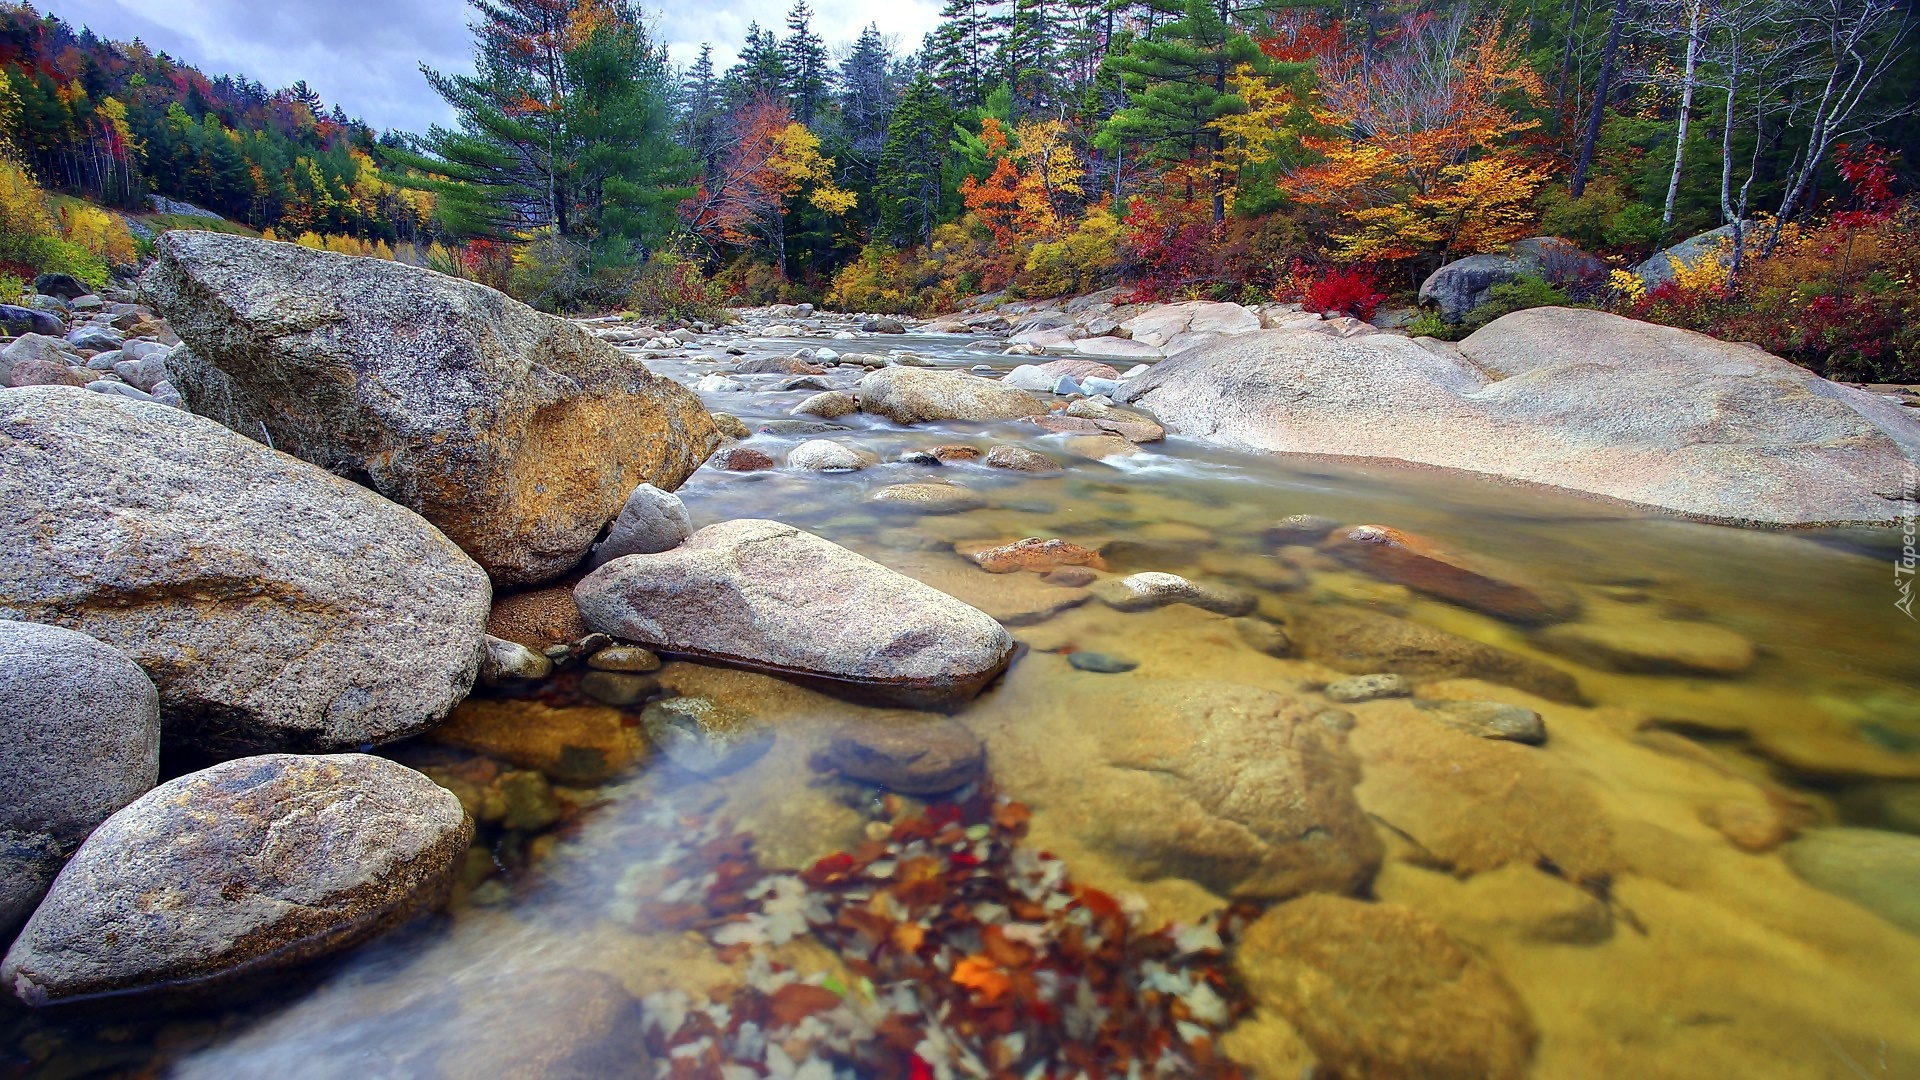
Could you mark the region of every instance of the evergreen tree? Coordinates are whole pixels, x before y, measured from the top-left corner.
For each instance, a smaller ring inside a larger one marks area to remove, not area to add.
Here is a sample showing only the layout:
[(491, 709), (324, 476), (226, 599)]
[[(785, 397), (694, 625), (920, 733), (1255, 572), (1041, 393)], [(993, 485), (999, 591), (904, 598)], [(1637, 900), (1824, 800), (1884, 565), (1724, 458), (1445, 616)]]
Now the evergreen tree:
[(716, 169), (724, 148), (725, 132), (725, 106), (722, 87), (715, 71), (711, 44), (703, 44), (699, 54), (684, 80), (681, 92), (681, 114), (679, 128), (681, 144), (691, 151), (705, 173), (710, 174)]
[(891, 48), (876, 26), (871, 24), (860, 33), (841, 64), (836, 79), (840, 115), (847, 143), (855, 153), (870, 157), (877, 154), (885, 140), (897, 93)]
[(938, 84), (955, 106), (961, 109), (975, 108), (982, 104), (989, 89), (988, 61), (996, 49), (998, 37), (992, 18), (993, 3), (989, 0), (947, 0), (938, 27), (927, 39), (926, 60)]
[[(1108, 60), (1120, 76), (1128, 96), (1128, 106), (1111, 117), (1103, 127), (1095, 144), (1112, 152), (1125, 143), (1141, 144), (1150, 157), (1165, 161), (1193, 161), (1208, 167), (1224, 147), (1220, 134), (1212, 125), (1221, 118), (1245, 110), (1247, 104), (1229, 90), (1229, 78), (1240, 64), (1248, 64), (1261, 75), (1276, 75), (1276, 64), (1266, 56), (1245, 29), (1281, 5), (1263, 0), (1238, 8), (1228, 0), (1186, 0), (1180, 17), (1130, 41), (1125, 51)], [(1210, 168), (1214, 222), (1225, 220), (1225, 182), (1219, 170)]]
[(943, 92), (930, 74), (922, 70), (907, 87), (892, 115), (878, 169), (875, 192), (884, 228), (899, 242), (929, 241), (940, 217), (944, 194), (943, 173), (953, 115)]
[(725, 95), (729, 111), (737, 112), (749, 102), (761, 97), (784, 98), (787, 92), (788, 77), (779, 42), (774, 34), (754, 22), (749, 25), (737, 62), (726, 72)]
[(1044, 114), (1057, 105), (1056, 49), (1061, 32), (1052, 0), (1013, 0), (994, 18), (999, 30), (995, 64), (999, 82), (1007, 86), (1012, 96), (1015, 120), (1024, 115)]
[(821, 38), (812, 31), (810, 24), (813, 13), (805, 0), (797, 0), (787, 16), (788, 37), (780, 44), (780, 55), (786, 72), (789, 97), (795, 116), (802, 125), (812, 128), (827, 98), (829, 56)]

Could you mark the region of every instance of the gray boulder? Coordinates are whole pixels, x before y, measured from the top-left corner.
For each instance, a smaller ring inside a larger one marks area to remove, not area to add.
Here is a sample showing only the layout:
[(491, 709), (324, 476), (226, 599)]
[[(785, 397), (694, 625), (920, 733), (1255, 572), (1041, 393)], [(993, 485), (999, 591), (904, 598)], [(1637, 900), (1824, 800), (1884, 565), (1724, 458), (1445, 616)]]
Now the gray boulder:
[(222, 755), (264, 749), (333, 750), (389, 741), (432, 727), (468, 692), (475, 675), (491, 595), (484, 572), (424, 520), (360, 487), (184, 412), (76, 388), (42, 387), (0, 392), (0, 533), (12, 539), (0, 547), (0, 618), (62, 625), (117, 647), (141, 665), (159, 688), (165, 734)]
[(1120, 391), (1129, 402), (1150, 409), (1172, 432), (1257, 450), (1393, 459), (1529, 481), (1727, 523), (1801, 524), (1893, 521), (1905, 476), (1920, 457), (1920, 424), (1896, 403), (1824, 380), (1756, 348), (1595, 311), (1548, 307), (1515, 312), (1492, 322), (1451, 349), (1431, 350), (1398, 335), (1367, 335), (1343, 339), (1295, 330), (1268, 331), (1232, 338), (1161, 362)]
[(0, 620), (0, 770), (0, 790), (7, 794), (0, 806), (0, 831), (46, 834), (68, 848), (79, 843), (100, 822), (150, 789), (158, 778), (160, 737), (159, 695), (145, 673), (124, 654), (88, 636), (62, 627)]
[(443, 901), (474, 831), (456, 796), (410, 768), (366, 754), (272, 755), (230, 761), (158, 786), (101, 825), (73, 856), (0, 964), (0, 983), (32, 1006), (115, 995), (203, 988), (246, 975), (282, 968), (354, 946)]
[[(1651, 288), (1674, 279), (1674, 265), (1694, 266), (1710, 255), (1725, 265), (1731, 265), (1731, 248), (1735, 226), (1730, 224), (1696, 235), (1653, 255), (1635, 267), (1633, 271), (1647, 287)], [(1752, 243), (1754, 224), (1747, 222), (1743, 230), (1743, 242)]]
[(29, 333), (60, 338), (65, 332), (65, 324), (56, 314), (28, 307), (7, 304), (0, 306), (0, 329), (10, 335), (21, 336)]
[(816, 680), (831, 688), (909, 704), (953, 704), (971, 699), (1011, 661), (1015, 643), (1003, 628), (983, 612), (824, 539), (775, 521), (744, 519), (708, 526), (671, 552), (629, 556), (599, 568), (577, 585), (574, 596), (589, 628), (664, 651)]
[(158, 383), (169, 380), (170, 373), (165, 360), (172, 350), (150, 351), (143, 350), (141, 356), (124, 359), (113, 365), (113, 371), (129, 384), (149, 394)]
[(86, 362), (73, 347), (62, 338), (27, 332), (0, 350), (0, 383), (11, 386), (13, 366), (24, 361), (42, 361), (63, 367), (83, 366)]
[(78, 349), (88, 351), (105, 351), (121, 349), (126, 337), (121, 332), (108, 326), (88, 325), (72, 329), (67, 336), (68, 342)]
[(861, 323), (860, 328), (862, 333), (896, 335), (906, 333), (906, 327), (901, 320), (889, 317), (869, 318)]
[(397, 263), (207, 232), (174, 231), (158, 240), (159, 257), (141, 287), (191, 350), (169, 357), (172, 381), (193, 410), (334, 472), (354, 477), (433, 522), (503, 584), (534, 583), (575, 567), (639, 482), (671, 490), (700, 465), (719, 441), (712, 420), (693, 394), (570, 322), (545, 315), (486, 287)]
[(134, 400), (151, 402), (153, 397), (117, 379), (100, 379), (86, 383), (86, 389), (100, 393), (124, 397)]
[(620, 557), (632, 554), (650, 554), (668, 550), (685, 541), (693, 533), (690, 518), (682, 501), (674, 494), (647, 484), (640, 484), (628, 497), (605, 540), (593, 548), (588, 564), (591, 569)]
[(1472, 255), (1441, 266), (1424, 280), (1418, 294), (1419, 303), (1436, 305), (1443, 321), (1459, 324), (1469, 311), (1485, 301), (1488, 291), (1497, 285), (1511, 283), (1523, 277), (1537, 277), (1559, 285), (1598, 287), (1605, 280), (1607, 269), (1603, 262), (1562, 238), (1538, 237), (1516, 242), (1504, 251)]
[(36, 293), (57, 297), (69, 301), (93, 294), (91, 288), (71, 275), (60, 273), (44, 273), (35, 277), (32, 284)]
[(1048, 408), (1034, 395), (981, 377), (953, 371), (899, 367), (889, 367), (870, 372), (862, 378), (857, 388), (861, 410), (904, 424), (943, 420), (983, 421), (1006, 420), (1045, 414)]

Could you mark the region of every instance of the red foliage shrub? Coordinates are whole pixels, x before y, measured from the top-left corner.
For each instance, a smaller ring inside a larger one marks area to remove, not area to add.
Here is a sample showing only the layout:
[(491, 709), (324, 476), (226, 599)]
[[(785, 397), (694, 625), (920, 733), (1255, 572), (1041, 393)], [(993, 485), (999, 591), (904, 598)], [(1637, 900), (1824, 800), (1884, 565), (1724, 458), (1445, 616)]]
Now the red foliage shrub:
[(1306, 283), (1300, 301), (1305, 309), (1327, 317), (1350, 316), (1363, 321), (1370, 320), (1386, 297), (1379, 290), (1377, 277), (1369, 269), (1349, 268), (1333, 268)]

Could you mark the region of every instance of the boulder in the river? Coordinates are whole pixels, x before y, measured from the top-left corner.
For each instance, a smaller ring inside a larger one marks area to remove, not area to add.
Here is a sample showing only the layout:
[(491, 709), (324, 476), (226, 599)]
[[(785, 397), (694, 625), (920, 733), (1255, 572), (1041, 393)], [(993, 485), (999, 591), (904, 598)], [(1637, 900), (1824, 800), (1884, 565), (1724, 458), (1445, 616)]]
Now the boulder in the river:
[(1422, 282), (1418, 295), (1419, 303), (1435, 305), (1445, 323), (1460, 323), (1467, 313), (1484, 302), (1491, 288), (1532, 276), (1559, 285), (1594, 289), (1603, 284), (1607, 271), (1605, 263), (1566, 240), (1555, 237), (1538, 237), (1515, 242), (1505, 250), (1469, 255), (1439, 267)]
[(1545, 663), (1444, 631), (1390, 615), (1353, 608), (1326, 608), (1316, 610), (1289, 628), (1303, 656), (1355, 675), (1390, 671), (1420, 681), (1454, 678), (1474, 678), (1511, 686), (1555, 701), (1580, 702), (1581, 694), (1572, 676)]
[(1095, 595), (1109, 606), (1121, 611), (1142, 611), (1174, 604), (1186, 604), (1219, 614), (1235, 617), (1249, 615), (1257, 605), (1257, 596), (1244, 590), (1195, 582), (1175, 574), (1154, 571), (1134, 574), (1122, 579), (1098, 583), (1094, 589)]
[(792, 468), (815, 472), (844, 472), (861, 470), (878, 463), (877, 456), (859, 447), (827, 439), (812, 439), (802, 443), (789, 452), (787, 463)]
[(1523, 623), (1545, 623), (1571, 618), (1579, 609), (1578, 601), (1564, 589), (1524, 581), (1516, 571), (1492, 565), (1487, 559), (1445, 550), (1429, 540), (1380, 525), (1361, 525), (1329, 537), (1322, 549), (1344, 562), (1381, 579), (1403, 585), (1500, 618)]
[(885, 508), (920, 514), (940, 514), (957, 513), (980, 509), (986, 505), (985, 498), (972, 490), (955, 484), (939, 483), (909, 483), (890, 485), (876, 490), (869, 498), (869, 502)]
[(557, 707), (533, 698), (475, 696), (459, 704), (446, 722), (427, 734), (429, 740), (470, 750), (525, 768), (539, 771), (557, 783), (592, 786), (606, 782), (644, 759), (648, 748), (643, 733), (617, 708), (591, 703)]
[(639, 482), (672, 490), (699, 466), (719, 440), (711, 419), (694, 395), (572, 323), (538, 312), (490, 288), (407, 265), (210, 232), (172, 231), (158, 239), (159, 259), (142, 279), (142, 288), (192, 350), (169, 358), (174, 383), (193, 410), (329, 470), (355, 478), (432, 522), (504, 584), (551, 579), (576, 565)]
[(46, 387), (0, 393), (0, 535), (0, 618), (65, 625), (115, 647), (142, 667), (158, 689), (165, 736), (220, 755), (277, 749), (322, 752), (381, 743), (416, 733), (438, 722), (475, 681), (490, 592), (485, 573), (428, 522), (366, 489), (182, 411), (74, 388)]
[(780, 522), (745, 519), (708, 526), (671, 552), (623, 557), (595, 571), (576, 586), (575, 597), (590, 628), (663, 651), (817, 680), (825, 685), (910, 704), (950, 705), (971, 699), (1011, 661), (1015, 643), (1002, 627), (984, 613), (831, 542)]
[(69, 847), (79, 843), (100, 822), (150, 789), (158, 778), (160, 738), (159, 697), (150, 679), (124, 654), (84, 634), (60, 627), (24, 622), (0, 621), (0, 780), (0, 832), (42, 833)]
[(233, 760), (162, 784), (110, 818), (93, 833), (64, 868), (0, 966), (0, 983), (34, 1006), (133, 993), (192, 990), (314, 959), (356, 945), (443, 901), (474, 828), (454, 795), (411, 769), (366, 754), (271, 755)]
[(1549, 485), (1722, 522), (1784, 524), (1893, 521), (1898, 515), (1897, 495), (1920, 454), (1920, 422), (1895, 401), (1825, 380), (1756, 348), (1594, 311), (1550, 307), (1525, 310), (1498, 318), (1455, 346), (1431, 349), (1403, 337), (1379, 333), (1339, 339), (1303, 330), (1274, 330), (1235, 337), (1164, 360), (1120, 391), (1130, 403), (1149, 408), (1172, 432), (1251, 449), (1400, 460)]
[(1235, 952), (1236, 966), (1258, 1004), (1283, 1016), (1313, 1051), (1320, 1070), (1337, 1076), (1443, 1080), (1520, 1080), (1527, 1075), (1538, 1034), (1523, 1001), (1498, 971), (1435, 923), (1411, 908), (1331, 896), (1309, 896), (1278, 906), (1248, 926)]
[(1048, 412), (1040, 400), (1029, 393), (978, 376), (947, 370), (895, 367), (874, 370), (862, 378), (857, 388), (862, 410), (904, 424), (946, 420), (977, 421), (1009, 420)]
[(1002, 444), (994, 447), (987, 453), (983, 461), (986, 466), (1010, 471), (1041, 474), (1061, 472), (1060, 462), (1047, 455), (1027, 448), (1009, 444)]
[(846, 416), (858, 411), (859, 405), (858, 401), (853, 395), (840, 391), (829, 390), (809, 397), (793, 408), (792, 415), (816, 416), (830, 420)]

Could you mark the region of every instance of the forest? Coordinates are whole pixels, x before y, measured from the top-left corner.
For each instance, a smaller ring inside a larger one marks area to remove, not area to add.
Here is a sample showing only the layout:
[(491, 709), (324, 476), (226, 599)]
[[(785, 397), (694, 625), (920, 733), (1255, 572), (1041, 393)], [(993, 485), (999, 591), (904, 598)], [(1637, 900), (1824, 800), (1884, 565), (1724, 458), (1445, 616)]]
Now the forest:
[[(1752, 342), (1838, 378), (1920, 379), (1920, 212), (1909, 198), (1920, 72), (1901, 0), (1338, 0), (949, 0), (935, 32), (909, 43), (872, 24), (850, 42), (824, 41), (804, 0), (776, 27), (751, 26), (734, 64), (721, 69), (711, 48), (676, 68), (643, 8), (627, 0), (472, 0), (473, 71), (424, 73), (458, 119), (422, 133), (376, 133), (297, 85), (276, 91), (89, 33), (24, 4), (0, 5), (0, 124), (27, 182), (114, 209), (145, 211), (149, 194), (195, 203), (253, 230), (350, 251), (406, 258), (490, 283), (551, 311), (631, 309), (671, 318), (732, 303), (815, 302), (853, 310), (921, 314), (954, 309), (984, 294), (1049, 298), (1119, 285), (1136, 297), (1288, 301), (1363, 318), (1402, 302), (1442, 263), (1539, 235), (1561, 236), (1604, 261), (1510, 285), (1461, 327), (1422, 314), (1410, 330), (1448, 337), (1514, 307), (1577, 302)], [(1726, 225), (1723, 247), (1652, 286), (1628, 270), (1661, 248)]]

